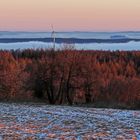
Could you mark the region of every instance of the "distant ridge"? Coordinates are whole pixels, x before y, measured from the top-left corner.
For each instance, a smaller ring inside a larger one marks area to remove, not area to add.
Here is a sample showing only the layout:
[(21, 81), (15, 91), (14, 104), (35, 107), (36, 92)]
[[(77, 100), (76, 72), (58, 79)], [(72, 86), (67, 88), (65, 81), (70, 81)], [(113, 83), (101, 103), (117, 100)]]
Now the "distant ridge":
[[(87, 43), (127, 43), (131, 41), (135, 41), (136, 42), (140, 41), (140, 39), (127, 38), (119, 39), (88, 39), (72, 38), (57, 38), (56, 37), (55, 42), (59, 44), (64, 43), (73, 44), (78, 43), (82, 44)], [(0, 38), (0, 43), (13, 43), (22, 42), (26, 42), (37, 41), (50, 43), (53, 42), (52, 38)]]

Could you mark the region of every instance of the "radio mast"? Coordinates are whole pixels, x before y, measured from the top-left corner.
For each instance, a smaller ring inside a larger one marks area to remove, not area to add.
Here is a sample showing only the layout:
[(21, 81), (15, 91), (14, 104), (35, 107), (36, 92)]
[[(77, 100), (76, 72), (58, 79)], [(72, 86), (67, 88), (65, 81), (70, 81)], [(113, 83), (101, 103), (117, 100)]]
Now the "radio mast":
[(52, 30), (51, 35), (51, 37), (53, 41), (53, 48), (55, 51), (55, 33), (53, 25), (51, 25)]

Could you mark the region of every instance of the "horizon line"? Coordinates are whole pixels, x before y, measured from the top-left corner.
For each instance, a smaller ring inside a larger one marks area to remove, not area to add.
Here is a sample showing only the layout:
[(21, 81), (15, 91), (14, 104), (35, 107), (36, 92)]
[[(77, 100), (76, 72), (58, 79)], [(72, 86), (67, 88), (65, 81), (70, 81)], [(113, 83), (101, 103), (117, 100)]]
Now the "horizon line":
[[(90, 31), (86, 30), (88, 31), (84, 30), (64, 30), (66, 31), (60, 30), (55, 31), (56, 33), (59, 32), (57, 33), (63, 32), (61, 33), (70, 32), (84, 32), (95, 33), (93, 32), (97, 33), (95, 32), (99, 33), (103, 33), (106, 32), (111, 33), (116, 32), (120, 33), (123, 32), (121, 33), (126, 32), (124, 33), (131, 32), (140, 32), (140, 30), (124, 30), (114, 31), (116, 30), (112, 31)], [(0, 30), (0, 32), (24, 32), (31, 33), (32, 32), (37, 33), (41, 32), (39, 33), (53, 32), (49, 30), (50, 31), (47, 30), (43, 31), (39, 30), (41, 31), (37, 31), (33, 30), (35, 31), (27, 30)]]

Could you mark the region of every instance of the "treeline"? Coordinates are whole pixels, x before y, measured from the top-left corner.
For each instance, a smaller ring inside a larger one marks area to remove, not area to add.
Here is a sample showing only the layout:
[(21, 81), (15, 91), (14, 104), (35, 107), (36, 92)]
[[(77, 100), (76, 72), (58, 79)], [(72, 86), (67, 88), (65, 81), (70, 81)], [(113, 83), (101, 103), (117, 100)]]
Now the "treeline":
[(130, 106), (136, 108), (140, 108), (140, 51), (113, 51), (115, 52), (107, 51), (89, 51), (77, 50), (66, 48), (66, 49), (54, 51), (53, 49), (48, 50), (40, 49), (36, 50), (32, 49), (22, 50), (0, 51), (0, 101), (7, 101), (16, 100), (33, 101), (38, 100), (52, 104), (77, 104), (88, 103), (95, 104), (99, 103), (108, 104), (113, 104)]

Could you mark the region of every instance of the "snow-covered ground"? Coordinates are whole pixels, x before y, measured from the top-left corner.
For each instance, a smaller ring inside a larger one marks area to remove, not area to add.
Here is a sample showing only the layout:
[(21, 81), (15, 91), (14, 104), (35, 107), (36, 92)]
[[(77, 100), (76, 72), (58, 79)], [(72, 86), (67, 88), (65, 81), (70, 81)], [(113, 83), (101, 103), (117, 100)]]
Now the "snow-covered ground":
[(130, 140), (134, 139), (135, 140), (140, 140), (140, 111), (117, 110), (111, 109), (107, 109), (85, 108), (76, 107), (62, 106), (53, 106), (41, 104), (27, 104), (5, 103), (0, 103), (0, 140), (7, 139), (5, 140), (20, 139), (33, 139), (52, 140), (50, 139), (57, 140), (89, 140), (98, 138), (103, 139), (109, 140), (109, 139), (113, 140), (114, 139), (125, 140), (129, 139)]

